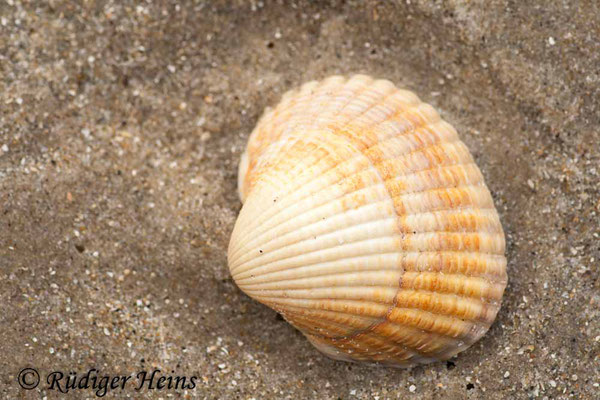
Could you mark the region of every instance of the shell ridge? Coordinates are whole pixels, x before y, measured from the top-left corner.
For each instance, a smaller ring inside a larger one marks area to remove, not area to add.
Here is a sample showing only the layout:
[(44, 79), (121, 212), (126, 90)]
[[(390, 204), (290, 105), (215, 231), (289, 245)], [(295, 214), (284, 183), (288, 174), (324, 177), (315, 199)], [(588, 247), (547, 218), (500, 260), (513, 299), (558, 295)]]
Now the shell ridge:
[[(354, 94), (354, 97), (350, 97), (348, 101), (341, 107), (339, 111), (336, 115), (339, 115), (348, 104), (350, 104), (353, 99), (357, 96), (361, 94), (368, 89), (368, 85), (365, 83), (358, 92)], [(351, 78), (346, 80), (343, 85), (340, 85), (340, 89), (347, 86), (350, 81), (354, 78), (358, 78), (360, 75), (356, 75)], [(279, 132), (280, 136), (275, 139), (276, 141), (281, 140), (283, 136), (286, 132)], [(282, 114), (290, 109), (285, 110), (277, 111), (277, 108), (272, 111), (279, 112)], [(260, 140), (257, 135), (254, 141)], [(294, 104), (294, 106), (299, 106), (300, 102)], [(250, 174), (251, 170), (248, 170), (246, 175)], [(254, 143), (249, 141), (248, 146)], [(308, 94), (307, 97), (308, 98), (313, 94)], [(260, 126), (260, 119), (257, 127)], [(260, 156), (260, 153), (255, 156), (257, 157)], [(291, 128), (296, 127), (294, 124)]]
[[(465, 234), (484, 233), (492, 235), (502, 233), (497, 230), (487, 229), (481, 229), (481, 227), (477, 227), (470, 229), (461, 226), (462, 229), (439, 229), (409, 232), (403, 231), (398, 232), (394, 237), (405, 237), (409, 239), (424, 235), (437, 233), (444, 234), (450, 234), (461, 233)], [(317, 233), (321, 237), (325, 236), (329, 237), (337, 233), (341, 233), (347, 231), (351, 232), (363, 226), (367, 226), (375, 222), (385, 222), (383, 221), (393, 222), (397, 220), (392, 217), (384, 217), (386, 218), (375, 219), (371, 221), (348, 226), (332, 231), (325, 231)], [(308, 231), (306, 239), (301, 238), (295, 242), (286, 242), (285, 247), (311, 242), (314, 238), (312, 233)], [(364, 239), (352, 241), (348, 241), (344, 240), (344, 245), (360, 242), (362, 240), (366, 240), (379, 238), (389, 235), (385, 231), (379, 236), (375, 236), (369, 235), (369, 239)], [(282, 251), (282, 246), (276, 248), (262, 251), (264, 255), (266, 251), (270, 255)], [(291, 257), (276, 258), (269, 262), (285, 261)], [(313, 250), (318, 251), (330, 249), (335, 246), (323, 247)], [(413, 215), (426, 215), (428, 214), (418, 213)], [(238, 273), (252, 270), (248, 269), (244, 271), (237, 271)], [(239, 264), (240, 267), (245, 264)], [(489, 208), (482, 210), (490, 210)], [(264, 248), (268, 246), (260, 246)], [(492, 254), (499, 254), (497, 253), (489, 253)], [(311, 252), (304, 254), (310, 254)]]
[[(391, 134), (383, 140), (376, 143), (364, 150), (366, 151), (371, 150), (372, 147), (385, 144), (394, 139), (408, 137), (417, 133), (421, 129), (427, 126), (436, 125), (446, 121), (440, 120), (435, 122), (425, 121), (421, 124), (414, 125), (399, 134)], [(424, 105), (426, 103), (419, 103), (415, 105), (401, 109), (397, 113), (389, 118), (395, 118), (406, 115)], [(321, 172), (324, 174), (335, 168), (333, 165), (331, 168)], [(252, 188), (249, 188), (246, 192), (246, 197), (249, 195)], [(246, 176), (250, 176), (250, 168), (248, 168), (246, 172)], [(259, 224), (263, 219), (258, 219), (255, 224)], [(385, 121), (374, 125), (373, 128), (375, 128)], [(293, 190), (300, 186), (300, 182), (298, 185), (291, 188)], [(354, 157), (347, 161), (348, 162), (353, 161)], [(431, 144), (440, 143), (440, 140)], [(308, 196), (314, 193), (308, 193), (307, 196)], [(413, 150), (414, 151), (418, 151), (418, 148)], [(356, 174), (360, 173), (359, 170)], [(357, 153), (356, 157), (358, 157)]]
[[(421, 290), (407, 289), (400, 291), (406, 298), (403, 303), (398, 298), (397, 305), (402, 303), (401, 307), (421, 311), (426, 311), (435, 315), (444, 316), (448, 315), (475, 323), (486, 324), (490, 324), (490, 316), (496, 311), (497, 305), (489, 309), (485, 307), (482, 300), (474, 299), (466, 299), (460, 296), (453, 294), (437, 294), (434, 298), (424, 299)], [(312, 295), (309, 299), (314, 300), (330, 301), (335, 300), (345, 300), (350, 299), (363, 302), (370, 301), (362, 298), (353, 298), (324, 296)], [(262, 302), (269, 299), (271, 303), (276, 303), (282, 296), (268, 295), (263, 295), (261, 290), (247, 290), (252, 293), (258, 292), (262, 295), (251, 296)], [(451, 305), (446, 306), (446, 309), (438, 310), (439, 303), (443, 302), (446, 300), (453, 300)], [(384, 300), (378, 301), (372, 298), (371, 302), (387, 306), (392, 304)], [(293, 299), (302, 299), (305, 297), (291, 297), (288, 292), (286, 298)], [(410, 298), (412, 295), (421, 294), (421, 297)], [(472, 309), (473, 306), (478, 306), (479, 311)], [(423, 305), (427, 305), (431, 308), (422, 308)], [(355, 292), (358, 287), (351, 287)], [(436, 304), (428, 304), (433, 300)], [(397, 292), (394, 296), (398, 296)], [(492, 315), (491, 320), (494, 320)]]
[[(258, 264), (261, 259), (252, 258), (244, 262), (245, 263), (236, 264), (233, 270), (236, 274), (245, 273), (252, 271), (258, 268), (273, 264), (273, 263), (285, 261), (297, 256), (291, 256), (277, 259), (275, 259), (266, 264), (262, 264), (244, 269), (239, 269), (254, 261)], [(337, 247), (342, 247), (367, 241), (371, 241), (388, 235), (377, 237), (372, 237), (360, 240), (334, 244), (334, 246), (317, 248), (315, 250), (301, 254), (304, 256), (317, 252), (331, 250)], [(503, 236), (498, 233), (493, 231), (491, 232), (473, 231), (471, 232), (463, 232), (466, 234), (477, 234), (486, 235), (490, 237), (496, 237)], [(431, 231), (413, 234), (412, 234), (411, 238), (424, 236), (433, 233), (454, 233), (458, 234), (462, 232)], [(495, 252), (478, 249), (474, 250), (460, 249), (454, 249), (457, 251), (470, 251), (475, 253), (488, 254), (502, 254), (499, 252)], [(404, 239), (408, 234), (400, 232), (391, 237)], [(427, 214), (422, 212), (411, 214), (403, 214), (406, 215), (416, 215)], [(309, 241), (312, 239), (308, 238), (297, 243)], [(327, 234), (329, 235), (340, 232), (339, 230)], [(408, 249), (397, 249), (402, 252)], [(438, 211), (444, 211), (444, 209), (439, 209)]]
[[(455, 296), (468, 302), (471, 301), (495, 307), (498, 306), (498, 299), (494, 297), (487, 297), (479, 295), (468, 296), (457, 292), (445, 291), (436, 291), (435, 289), (431, 289), (415, 287), (399, 287), (403, 291), (410, 291), (434, 295), (440, 294), (450, 296)], [(259, 288), (250, 288), (246, 286), (243, 288), (249, 292), (259, 292), (265, 295), (260, 297), (279, 298), (278, 296), (269, 296), (266, 292), (280, 291), (285, 290), (286, 292), (305, 291), (309, 289), (303, 288), (267, 289)], [(373, 285), (351, 285), (347, 286), (336, 286), (336, 289), (354, 289), (366, 287), (370, 289), (385, 288), (395, 288), (395, 286)], [(387, 310), (385, 314), (389, 316), (393, 309), (397, 307), (398, 300), (397, 298), (399, 290), (395, 293), (393, 303), (381, 302), (378, 304), (393, 305), (395, 306)], [(404, 308), (416, 309), (424, 311), (427, 311), (417, 307), (406, 307)], [(402, 275), (398, 280), (398, 284), (402, 285)], [(383, 321), (384, 320), (376, 321), (379, 323)], [(322, 289), (321, 287), (317, 287), (317, 289)], [(315, 297), (315, 299), (320, 299), (319, 297)], [(435, 315), (444, 315), (439, 313)]]
[[(309, 269), (313, 271), (322, 271), (326, 264), (335, 264), (350, 259), (367, 259), (372, 257), (387, 256), (421, 255), (443, 253), (466, 256), (470, 254), (478, 254), (474, 252), (470, 253), (466, 253), (462, 251), (451, 251), (439, 252), (398, 252), (380, 253), (363, 256), (337, 259), (330, 262), (319, 263), (310, 265), (304, 265), (279, 271), (266, 272), (260, 275), (264, 279), (268, 279), (268, 275), (276, 275), (282, 272), (292, 272), (298, 269)], [(488, 272), (478, 273), (477, 271), (470, 274), (463, 272), (456, 272), (456, 270), (442, 271), (426, 271), (413, 268), (407, 269), (407, 263), (401, 260), (405, 268), (406, 272), (433, 272), (440, 273), (444, 275), (450, 275), (463, 276), (469, 278), (481, 278), (493, 284), (501, 285), (506, 284), (506, 280), (499, 273), (495, 274)], [(248, 276), (250, 277), (240, 277), (237, 282), (241, 285), (249, 285), (252, 283), (245, 283), (246, 280), (254, 280), (253, 284), (270, 283), (270, 280), (264, 281), (255, 281), (256, 277)], [(373, 271), (382, 270), (389, 271), (396, 270), (393, 268), (387, 268), (378, 264), (372, 267), (368, 267), (362, 271)], [(304, 271), (304, 276), (308, 278), (332, 275), (325, 273), (321, 274), (315, 273), (308, 275), (308, 271)], [(492, 254), (488, 255), (484, 254), (481, 256), (486, 256), (497, 261), (501, 261), (503, 256), (496, 254)], [(338, 272), (336, 273), (343, 273), (358, 272), (357, 268)], [(283, 283), (289, 279), (277, 278)], [(311, 268), (317, 266), (321, 268)]]
[[(474, 298), (490, 304), (496, 301), (496, 297), (493, 292), (494, 283), (480, 277), (468, 277), (461, 274), (443, 274), (443, 277), (446, 281), (439, 284), (445, 283), (447, 287), (440, 287), (424, 288), (413, 281), (412, 286), (404, 286), (405, 289), (412, 289), (434, 293), (438, 291), (442, 293), (455, 294), (465, 298)], [(407, 271), (395, 269), (391, 269), (364, 270), (360, 270), (348, 272), (339, 272), (308, 277), (281, 279), (275, 282), (262, 282), (244, 283), (240, 282), (239, 286), (252, 290), (259, 290), (267, 292), (282, 289), (267, 287), (263, 285), (271, 283), (284, 283), (291, 285), (305, 281), (305, 284), (297, 287), (285, 287), (285, 290), (300, 290), (307, 289), (307, 285), (315, 278), (327, 278), (338, 277), (341, 279), (344, 277), (352, 277), (356, 275), (360, 272), (396, 271), (401, 273), (398, 282), (401, 288), (403, 284), (402, 279), (402, 274), (406, 274)], [(459, 277), (470, 278), (469, 282), (473, 285), (482, 285), (480, 292), (490, 292), (489, 295), (483, 294), (476, 292), (469, 294), (465, 287), (459, 287), (455, 290), (448, 286)], [(373, 287), (386, 287), (382, 284), (354, 285), (348, 282), (346, 287), (364, 286)], [(415, 275), (436, 276), (440, 274), (433, 272), (411, 272)], [(313, 286), (318, 288), (323, 286)], [(499, 281), (496, 285), (500, 285)]]
[[(463, 163), (459, 162), (441, 166), (437, 164), (435, 167), (416, 170), (406, 171), (408, 172), (389, 179), (397, 180), (408, 177), (416, 174), (440, 169), (444, 167), (451, 166), (455, 167), (468, 165), (473, 167), (478, 171), (477, 166), (471, 161), (467, 163)], [(440, 142), (437, 142), (428, 146), (419, 148), (405, 154), (397, 159), (402, 159), (421, 152), (427, 149), (437, 146)], [(265, 230), (257, 233), (251, 241), (254, 242), (261, 240), (263, 235), (267, 233), (270, 229)], [(344, 196), (352, 195), (355, 192), (350, 192), (328, 200), (323, 204), (329, 204)], [(336, 184), (340, 181), (344, 181), (365, 171), (361, 170), (349, 177), (341, 177)], [(327, 190), (327, 185), (315, 193), (309, 194), (305, 198), (311, 195), (315, 195), (322, 190)], [(299, 213), (294, 217), (298, 217), (303, 215), (311, 209)], [(242, 242), (239, 246), (248, 247), (250, 243)], [(375, 184), (369, 184), (362, 189), (366, 189), (375, 186)], [(233, 249), (234, 253), (232, 254), (235, 258), (237, 249)], [(380, 163), (388, 162), (391, 160), (384, 160)], [(385, 184), (387, 181), (379, 182)], [(454, 143), (454, 141), (446, 143)], [(280, 212), (285, 209), (282, 208)]]
[[(459, 163), (450, 165), (451, 168), (465, 167), (469, 167), (476, 171), (478, 176), (477, 180), (472, 181), (467, 179), (465, 180), (474, 186), (485, 186), (481, 181), (481, 173), (474, 163), (463, 164)], [(390, 179), (390, 180), (409, 179), (417, 176), (421, 174), (426, 174), (430, 172), (443, 169), (438, 166), (437, 167), (422, 170), (407, 174), (408, 175), (400, 175)], [(351, 196), (354, 192), (346, 192), (336, 197), (325, 200), (325, 202), (317, 204), (318, 207), (324, 207), (344, 197)], [(253, 242), (260, 241), (264, 235), (271, 230), (267, 229), (260, 232), (253, 238), (251, 242), (243, 242), (243, 244), (248, 244), (244, 247), (249, 247)], [(303, 216), (307, 213), (314, 210), (308, 209), (294, 215), (291, 218), (295, 219)], [(349, 179), (364, 171), (362, 170), (354, 174), (341, 178), (339, 182), (335, 182), (332, 184), (337, 184), (342, 181)], [(237, 256), (237, 252), (240, 251), (243, 246), (239, 246), (233, 253), (230, 253), (232, 257)], [(282, 212), (287, 210), (287, 208), (283, 207), (273, 216), (277, 216)], [(368, 185), (359, 190), (365, 190), (370, 189), (375, 185)], [(298, 199), (297, 202), (302, 201), (309, 197), (308, 195)], [(445, 186), (439, 186), (440, 189)], [(325, 187), (320, 190), (327, 189)]]
[[(403, 320), (394, 315), (389, 316), (391, 325), (408, 326), (424, 332), (430, 332), (440, 336), (458, 340), (464, 340), (472, 335), (472, 333), (489, 325), (488, 321), (465, 320), (455, 316), (435, 313), (427, 310), (403, 307), (397, 307), (392, 314), (397, 314), (412, 315), (411, 321)], [(354, 312), (343, 310), (343, 306), (335, 304), (342, 302), (338, 299), (324, 299), (329, 301), (319, 303), (318, 308), (315, 308), (315, 302), (320, 299), (311, 299), (312, 303), (310, 305), (296, 302), (296, 304), (289, 304), (289, 301), (284, 303), (280, 298), (278, 302), (265, 300), (264, 303), (268, 304), (276, 309), (285, 305), (285, 309), (304, 309), (316, 312), (320, 310), (338, 314), (342, 314), (350, 316), (361, 316)], [(444, 329), (435, 328), (434, 324), (439, 322), (440, 317), (448, 323), (460, 323), (461, 330), (451, 330), (449, 326)], [(352, 302), (363, 304), (363, 301), (353, 300), (344, 300), (344, 303)], [(424, 316), (433, 319), (428, 323), (423, 321)], [(373, 304), (380, 305), (384, 305), (379, 303), (369, 302), (369, 307)], [(373, 314), (370, 318), (376, 318)], [(418, 317), (414, 316), (418, 313)]]
[[(315, 320), (304, 316), (298, 312), (290, 312), (295, 316), (294, 320), (300, 319), (308, 324), (304, 325), (310, 330), (311, 334), (321, 339), (343, 347), (351, 347), (363, 355), (373, 354), (371, 350), (362, 348), (353, 342), (362, 337), (371, 342), (375, 342), (380, 344), (386, 344), (388, 348), (401, 347), (401, 352), (394, 355), (402, 354), (402, 352), (408, 353), (408, 360), (416, 356), (421, 358), (434, 359), (433, 354), (428, 354), (422, 351), (423, 348), (429, 347), (427, 342), (423, 343), (424, 337), (412, 338), (407, 334), (404, 335), (403, 341), (409, 343), (402, 343), (397, 337), (392, 340), (379, 332), (373, 331), (366, 332), (359, 336), (345, 340), (339, 340), (327, 335), (318, 333), (311, 329), (313, 325), (318, 325), (323, 329), (331, 330), (332, 326), (344, 329), (344, 325), (337, 323), (333, 316), (327, 317), (321, 316), (327, 323), (315, 323)], [(459, 343), (460, 341), (454, 338), (448, 337), (437, 337), (440, 341), (444, 340), (448, 343)], [(395, 324), (406, 328), (411, 328), (418, 332), (418, 329), (405, 326), (401, 324)], [(379, 352), (381, 349), (375, 350)], [(431, 337), (429, 342), (432, 342)]]
[[(479, 211), (492, 211), (495, 215), (495, 208), (481, 206), (474, 209), (473, 204), (467, 204), (446, 208), (429, 209), (431, 211), (422, 211), (405, 213), (398, 217), (387, 217), (371, 221), (382, 221), (388, 219), (394, 219), (399, 221), (408, 217), (413, 217), (432, 214), (440, 214), (447, 211), (465, 211), (470, 210), (474, 212)], [(284, 236), (293, 234), (303, 229), (309, 229), (322, 222), (322, 220), (317, 220), (298, 229), (291, 228), (291, 230), (283, 232), (263, 243), (263, 247), (268, 247), (269, 244), (278, 239), (282, 239)], [(359, 212), (363, 208), (375, 206), (385, 202), (385, 200), (368, 203), (356, 208), (349, 209), (338, 215), (344, 215)], [(351, 229), (357, 225), (362, 224), (353, 224), (355, 225), (344, 226), (333, 231), (328, 231), (320, 232), (319, 235), (328, 235), (340, 230)], [(415, 192), (407, 193), (404, 195), (415, 195), (445, 189), (443, 188), (433, 188)], [(501, 233), (499, 229), (492, 230), (492, 229), (485, 230), (480, 228), (480, 229), (464, 232), (476, 232)], [(243, 256), (239, 256), (231, 259), (236, 261), (235, 270), (245, 263), (239, 259)], [(287, 242), (286, 245), (294, 245), (311, 239), (309, 238), (303, 239), (299, 238), (296, 242)], [(424, 231), (420, 233), (433, 232), (459, 232), (450, 230), (435, 230), (431, 231)], [(482, 187), (478, 185), (465, 185), (459, 187)], [(325, 208), (330, 202), (309, 211), (313, 211), (322, 207)], [(301, 214), (293, 218), (303, 216)], [(292, 219), (287, 222), (292, 223)], [(472, 198), (471, 201), (476, 204)], [(276, 252), (277, 248), (272, 250)], [(470, 191), (465, 192), (470, 194)], [(247, 253), (242, 255), (249, 255)]]
[[(344, 326), (328, 319), (326, 324), (322, 323), (317, 323), (314, 321), (297, 313), (291, 312), (295, 317), (292, 323), (294, 326), (300, 321), (306, 322), (299, 324), (311, 331), (310, 335), (326, 341), (330, 341), (336, 343), (337, 341), (326, 335), (314, 332), (311, 326), (318, 325), (322, 329), (332, 330), (333, 327), (338, 327), (339, 331), (344, 328)], [(349, 355), (351, 359), (357, 356), (368, 356), (372, 354), (371, 350), (362, 348), (354, 343), (352, 339), (340, 344), (344, 347), (349, 347), (353, 349), (353, 354)], [(394, 355), (397, 356), (403, 352), (408, 355), (404, 359), (400, 358), (403, 361), (407, 361), (415, 357), (426, 357), (418, 352), (405, 346), (400, 343), (394, 342), (395, 346), (399, 346), (402, 350)], [(385, 343), (385, 338), (381, 339), (375, 339), (371, 338), (371, 340), (381, 343)]]
[[(468, 336), (453, 336), (437, 332), (430, 332), (418, 326), (394, 321), (395, 322), (390, 322), (391, 328), (396, 327), (407, 327), (415, 331), (431, 333), (436, 339), (452, 342), (464, 341)], [(322, 312), (324, 314), (332, 317), (337, 316), (347, 318), (357, 317), (356, 314), (330, 310), (312, 310), (308, 307), (298, 306), (286, 306), (286, 310), (294, 310), (298, 313), (311, 313), (313, 314)], [(321, 336), (321, 338), (330, 340), (341, 343), (351, 341), (356, 339), (363, 335), (368, 335), (370, 334), (379, 335), (378, 331), (372, 330), (368, 331), (365, 329), (357, 329), (365, 332), (351, 338), (350, 335)], [(406, 343), (400, 343), (405, 347), (412, 350), (417, 353), (419, 352), (414, 343), (410, 345)], [(476, 324), (471, 323), (467, 331), (465, 331), (465, 335), (469, 335), (470, 332), (478, 330), (473, 328)], [(327, 322), (335, 323), (331, 317)], [(377, 327), (373, 328), (382, 330)], [(343, 327), (343, 325), (339, 325), (338, 326)]]
[(401, 289), (402, 285), (403, 274), (404, 270), (400, 267), (401, 269), (397, 284), (398, 284), (398, 288), (394, 297), (393, 303), (389, 307), (384, 316), (379, 318), (379, 320), (374, 322), (369, 326), (363, 329), (359, 329), (353, 332), (349, 335), (339, 338), (333, 338), (334, 341), (338, 341), (345, 342), (349, 340), (353, 340), (369, 332), (373, 332), (377, 328), (388, 322), (388, 318), (393, 310), (397, 307), (398, 298), (397, 300), (398, 293)]
[[(270, 166), (275, 164), (279, 161), (292, 150), (294, 145), (299, 143), (314, 144), (315, 148), (311, 151), (314, 153), (323, 148), (320, 142), (316, 140), (311, 142), (306, 140), (307, 136), (297, 132), (297, 135), (288, 136), (284, 142), (284, 140), (273, 142), (254, 160), (255, 164), (253, 168), (255, 173), (261, 172)], [(328, 156), (328, 152), (322, 156), (316, 159), (310, 164), (307, 165), (301, 162), (297, 163), (295, 168), (290, 171), (290, 175), (297, 170), (304, 168), (308, 168), (312, 167)], [(256, 175), (255, 179), (251, 184), (246, 197), (250, 195), (252, 190), (259, 186), (260, 182), (264, 182), (264, 173)], [(287, 144), (287, 148), (282, 147), (282, 143)]]
[[(335, 125), (339, 129), (344, 129), (348, 127), (351, 122), (361, 117), (376, 105), (380, 104), (394, 94), (398, 89), (390, 91), (390, 94), (386, 95), (376, 103), (371, 105), (370, 107), (364, 110), (359, 114), (355, 116), (350, 120), (344, 121), (333, 121), (342, 125)], [(368, 86), (365, 84), (360, 91), (354, 94), (339, 110), (334, 116), (340, 115), (352, 101), (360, 97), (360, 95), (367, 91)], [(282, 140), (286, 135), (290, 131), (296, 130), (302, 126), (298, 124), (298, 121), (294, 121), (287, 129), (279, 134), (281, 135), (273, 139), (276, 141)], [(386, 118), (395, 118), (399, 114), (405, 111), (407, 112), (412, 108), (416, 108), (423, 104), (417, 97), (418, 103), (413, 107), (405, 107), (401, 108)], [(355, 75), (347, 80), (344, 85), (341, 85), (340, 88), (345, 87), (353, 79), (360, 78), (362, 75)], [(248, 169), (247, 175), (251, 175), (251, 169)], [(385, 118), (376, 125), (383, 122), (387, 119)], [(255, 156), (255, 157), (259, 157), (260, 153)], [(304, 128), (311, 128), (310, 124), (309, 126)], [(250, 160), (251, 162), (254, 157), (251, 157)], [(259, 140), (258, 136), (255, 140)], [(277, 109), (273, 110), (277, 112)], [(249, 143), (250, 146), (253, 143)]]
[[(359, 252), (346, 257), (341, 257), (325, 259), (323, 253), (331, 253), (333, 249), (340, 248), (348, 248), (350, 244), (354, 245), (358, 244), (367, 245), (376, 242), (379, 238), (367, 238), (358, 241), (336, 245), (322, 249), (317, 249), (307, 254), (311, 254), (317, 261), (303, 263), (299, 266), (295, 267), (287, 265), (282, 266), (281, 262), (297, 261), (298, 256), (292, 256), (274, 260), (267, 264), (263, 264), (243, 271), (237, 271), (235, 278), (247, 276), (252, 272), (255, 276), (257, 273), (256, 269), (280, 264), (277, 268), (281, 268), (290, 271), (297, 268), (319, 265), (326, 261), (340, 261), (346, 259), (352, 259), (358, 256), (364, 256), (372, 254), (381, 254), (383, 248), (392, 247), (394, 243), (386, 242), (383, 247), (372, 248), (367, 252)], [(453, 249), (436, 249), (432, 251), (424, 251), (413, 247), (412, 253), (423, 254), (429, 252), (442, 252), (493, 255), (501, 256), (501, 252), (486, 252), (479, 250)], [(407, 254), (411, 252), (411, 249), (400, 249), (394, 248), (395, 251), (384, 251), (385, 253), (398, 254)], [(266, 271), (258, 271), (261, 273), (280, 271), (280, 269), (271, 270), (267, 269)], [(394, 239), (402, 238), (402, 235), (397, 235)]]
[[(421, 146), (404, 153), (397, 154), (395, 158), (386, 158), (381, 160), (381, 163), (389, 162), (396, 159), (400, 160), (400, 161), (407, 157), (412, 157), (422, 152), (428, 151), (432, 148), (442, 145), (442, 143), (446, 143), (448, 145), (455, 142), (460, 142), (457, 138), (451, 141), (446, 140), (445, 142), (443, 138), (437, 138), (439, 139), (426, 146)], [(392, 140), (399, 138), (411, 136), (416, 134), (419, 130), (419, 128), (417, 130), (411, 131), (406, 132), (400, 135), (394, 136), (387, 139)], [(330, 170), (326, 170), (321, 173), (323, 175), (330, 173)], [(377, 144), (378, 145), (385, 144), (389, 140), (386, 140)], [(361, 169), (354, 174), (359, 174), (363, 171)], [(341, 177), (340, 180), (352, 177)], [(410, 172), (419, 172), (419, 170), (413, 170)], [(317, 194), (315, 193), (310, 193), (306, 195)], [(473, 161), (469, 160), (469, 165)], [(352, 161), (354, 157), (350, 160), (348, 162)], [(437, 169), (441, 166), (436, 166)], [(330, 168), (335, 170), (335, 167)], [(419, 127), (423, 129), (424, 126)], [(429, 168), (425, 168), (424, 170)], [(376, 164), (379, 165), (380, 163)]]

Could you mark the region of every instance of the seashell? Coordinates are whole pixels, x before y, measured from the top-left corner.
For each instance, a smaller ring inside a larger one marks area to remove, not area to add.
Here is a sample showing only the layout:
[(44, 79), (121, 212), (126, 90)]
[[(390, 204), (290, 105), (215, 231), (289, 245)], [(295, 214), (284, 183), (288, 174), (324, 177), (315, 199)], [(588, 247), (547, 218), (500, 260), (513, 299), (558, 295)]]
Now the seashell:
[(233, 279), (243, 292), (280, 313), (288, 322), (301, 331), (316, 348), (334, 359), (374, 363), (403, 367), (447, 359), (468, 348), (486, 332), (496, 317), (507, 281), (504, 234), (494, 205), (481, 173), (453, 127), (413, 93), (396, 88), (391, 82), (358, 75), (346, 79), (337, 75), (320, 82), (311, 82), (285, 94), (276, 109), (267, 109), (251, 135), (239, 167), (238, 186), (243, 205), (230, 240), (227, 259)]

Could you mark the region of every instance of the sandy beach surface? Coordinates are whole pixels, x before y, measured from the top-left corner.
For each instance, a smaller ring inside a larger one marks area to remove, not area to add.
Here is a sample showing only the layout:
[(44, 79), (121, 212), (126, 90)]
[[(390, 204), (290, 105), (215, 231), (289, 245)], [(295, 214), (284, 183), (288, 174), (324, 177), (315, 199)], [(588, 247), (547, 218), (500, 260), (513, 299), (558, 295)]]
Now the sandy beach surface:
[[(333, 1), (329, 2), (247, 1), (1, 1), (0, 12), (0, 397), (8, 399), (96, 398), (102, 391), (76, 388), (65, 394), (48, 385), (55, 371), (81, 379), (85, 376), (134, 377), (123, 386), (106, 390), (105, 398), (167, 399), (599, 399), (600, 388), (600, 3), (593, 1)], [(495, 201), (506, 234), (509, 282), (498, 318), (484, 339), (452, 360), (406, 370), (376, 368), (333, 361), (321, 355), (306, 339), (273, 311), (244, 295), (230, 279), (226, 257), (228, 240), (241, 205), (236, 192), (237, 163), (248, 136), (266, 106), (274, 105), (284, 92), (309, 80), (360, 72), (390, 80), (417, 93), (456, 128), (482, 170)], [(159, 369), (157, 377), (196, 377), (194, 389), (136, 389), (137, 373)], [(42, 382), (30, 391), (19, 385), (33, 383), (35, 375), (19, 375), (24, 368), (36, 369)]]

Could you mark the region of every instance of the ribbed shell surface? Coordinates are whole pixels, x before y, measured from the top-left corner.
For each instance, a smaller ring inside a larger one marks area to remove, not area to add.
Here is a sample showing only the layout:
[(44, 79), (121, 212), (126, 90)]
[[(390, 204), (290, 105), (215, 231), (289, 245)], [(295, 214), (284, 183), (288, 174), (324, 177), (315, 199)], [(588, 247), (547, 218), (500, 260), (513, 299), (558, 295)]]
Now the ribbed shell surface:
[(409, 91), (396, 88), (391, 82), (358, 75), (348, 79), (335, 76), (320, 82), (310, 82), (284, 95), (277, 108), (267, 110), (252, 133), (239, 167), (239, 193), (244, 204), (233, 231), (228, 252), (229, 269), (237, 285), (248, 295), (276, 310), (324, 353), (336, 359), (371, 362), (403, 367), (449, 358), (470, 346), (488, 330), (498, 311), (507, 280), (504, 235), (490, 194), (466, 146), (460, 141), (454, 128), (442, 119), (434, 109)]

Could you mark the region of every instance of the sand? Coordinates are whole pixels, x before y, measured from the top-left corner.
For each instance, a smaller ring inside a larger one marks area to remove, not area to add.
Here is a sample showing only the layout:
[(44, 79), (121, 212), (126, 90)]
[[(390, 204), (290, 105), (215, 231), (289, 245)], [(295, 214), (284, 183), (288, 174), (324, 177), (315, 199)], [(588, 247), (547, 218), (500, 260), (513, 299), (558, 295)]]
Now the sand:
[[(376, 2), (166, 1), (46, 2), (7, 0), (0, 7), (0, 398), (96, 398), (94, 389), (72, 390), (66, 395), (48, 387), (46, 379), (54, 371), (75, 372), (80, 378), (93, 367), (106, 376), (127, 376), (160, 368), (162, 375), (196, 377), (194, 389), (112, 389), (104, 398), (293, 399), (537, 399), (598, 398), (600, 379), (599, 183), (600, 161), (600, 7), (597, 2), (416, 1)], [(473, 154), (490, 187), (506, 232), (509, 282), (497, 321), (482, 340), (453, 360), (407, 370), (374, 368), (326, 359), (273, 311), (245, 296), (230, 279), (226, 262), (228, 239), (241, 206), (236, 191), (237, 164), (247, 138), (265, 107), (275, 104), (284, 92), (310, 79), (360, 72), (388, 79), (419, 94), (453, 124)], [(21, 369), (36, 368), (43, 381), (33, 390), (24, 390), (17, 381)]]

